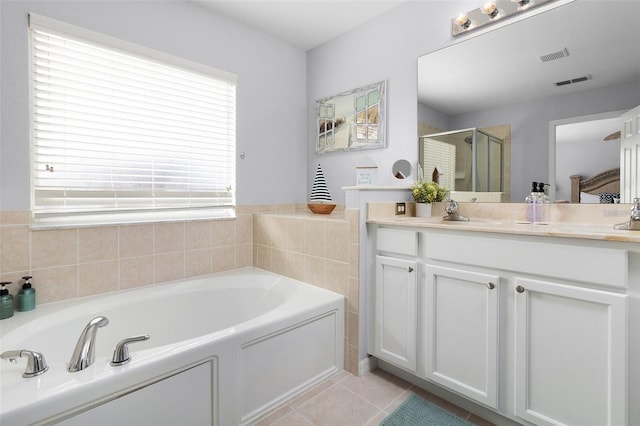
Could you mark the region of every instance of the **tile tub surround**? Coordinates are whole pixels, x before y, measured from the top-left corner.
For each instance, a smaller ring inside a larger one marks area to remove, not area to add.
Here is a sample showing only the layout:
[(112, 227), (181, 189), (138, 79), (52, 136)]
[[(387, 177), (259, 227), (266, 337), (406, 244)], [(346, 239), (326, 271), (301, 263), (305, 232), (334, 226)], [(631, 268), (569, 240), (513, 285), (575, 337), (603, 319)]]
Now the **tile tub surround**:
[(330, 215), (312, 215), (303, 203), (281, 205), (237, 206), (237, 219), (227, 220), (180, 222), (61, 229), (57, 230), (31, 230), (29, 226), (29, 212), (0, 211), (0, 280), (14, 282), (8, 288), (14, 296), (20, 289), (19, 281), (23, 275), (32, 275), (38, 304), (53, 302), (169, 281), (249, 266), (255, 266), (326, 288), (347, 296), (345, 347), (345, 369), (358, 375), (358, 343), (359, 299), (358, 256), (359, 244), (357, 232), (358, 210), (339, 207)]

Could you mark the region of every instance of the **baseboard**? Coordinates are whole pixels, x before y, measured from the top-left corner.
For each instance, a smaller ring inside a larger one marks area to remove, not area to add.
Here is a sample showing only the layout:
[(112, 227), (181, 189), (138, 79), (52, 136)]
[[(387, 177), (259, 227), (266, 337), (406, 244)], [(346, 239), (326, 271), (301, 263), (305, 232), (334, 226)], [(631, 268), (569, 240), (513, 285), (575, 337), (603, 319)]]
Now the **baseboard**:
[(367, 374), (372, 371), (376, 370), (378, 367), (377, 360), (376, 358), (371, 356), (367, 356), (367, 357), (359, 362), (359, 376), (362, 376)]

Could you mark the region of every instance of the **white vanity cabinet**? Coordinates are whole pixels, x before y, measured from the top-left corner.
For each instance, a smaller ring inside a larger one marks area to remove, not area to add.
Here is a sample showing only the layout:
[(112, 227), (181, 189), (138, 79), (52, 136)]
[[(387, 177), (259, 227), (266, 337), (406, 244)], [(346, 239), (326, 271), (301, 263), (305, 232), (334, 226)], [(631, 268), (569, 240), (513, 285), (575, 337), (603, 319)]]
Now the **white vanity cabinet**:
[(470, 271), (457, 267), (443, 267), (426, 264), (426, 279), (421, 306), (422, 314), (424, 377), (493, 408), (497, 408), (498, 364), (498, 298), (501, 282), (500, 276)]
[(418, 295), (417, 232), (409, 230), (395, 230), (384, 228), (377, 234), (377, 253), (375, 257), (375, 298), (373, 336), (373, 354), (382, 359), (393, 363), (415, 373), (417, 356), (416, 352), (418, 315)]
[(626, 344), (627, 316), (626, 295), (611, 292), (566, 285), (553, 282), (516, 277), (515, 320), (515, 415), (536, 424), (557, 425), (628, 425), (626, 417), (627, 393), (627, 375)]
[[(629, 295), (638, 290), (636, 277), (640, 271), (640, 250), (632, 244), (566, 238), (536, 237), (425, 228), (419, 229), (418, 267), (423, 273), (417, 281), (417, 294), (420, 298), (415, 315), (418, 321), (416, 344), (417, 362), (414, 375), (452, 391), (519, 423), (542, 425), (622, 425), (640, 421), (640, 415), (629, 409), (629, 395), (638, 395), (640, 373), (630, 360), (630, 352), (637, 354), (638, 338), (629, 339), (630, 322), (639, 315), (629, 312)], [(382, 301), (378, 300), (381, 279), (376, 268), (376, 329), (381, 305), (395, 306), (387, 294)], [(374, 232), (406, 231), (378, 225), (371, 228)], [(395, 303), (399, 306), (408, 302), (407, 298)], [(392, 333), (385, 338), (393, 342)]]

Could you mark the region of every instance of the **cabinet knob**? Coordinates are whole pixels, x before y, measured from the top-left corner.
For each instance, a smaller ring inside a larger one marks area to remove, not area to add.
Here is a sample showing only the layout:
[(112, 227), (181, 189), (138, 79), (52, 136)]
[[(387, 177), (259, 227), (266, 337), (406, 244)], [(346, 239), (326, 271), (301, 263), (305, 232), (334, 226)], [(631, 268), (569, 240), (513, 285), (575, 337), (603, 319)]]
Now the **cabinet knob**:
[(493, 290), (495, 288), (495, 284), (491, 282), (489, 282), (487, 283), (487, 287), (489, 290)]
[(411, 273), (415, 270), (414, 269), (413, 267), (408, 267), (408, 272)]
[(525, 290), (526, 289), (522, 286), (518, 285), (515, 289), (517, 293), (523, 293)]

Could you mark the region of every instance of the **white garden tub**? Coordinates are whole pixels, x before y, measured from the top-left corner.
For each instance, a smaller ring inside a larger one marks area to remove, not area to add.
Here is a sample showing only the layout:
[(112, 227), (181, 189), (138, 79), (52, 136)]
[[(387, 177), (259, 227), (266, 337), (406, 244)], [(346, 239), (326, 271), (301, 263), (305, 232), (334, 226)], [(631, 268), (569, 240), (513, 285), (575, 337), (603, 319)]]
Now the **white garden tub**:
[[(27, 349), (42, 353), (50, 369), (42, 375), (32, 378), (22, 378), (27, 359), (21, 358), (17, 364), (0, 361), (0, 422), (3, 426), (33, 424), (70, 424), (167, 425), (210, 424), (231, 425), (249, 423), (294, 395), (343, 368), (344, 296), (258, 269), (248, 268), (198, 278), (70, 301), (40, 305), (32, 312), (16, 312), (14, 317), (0, 321), (0, 351)], [(78, 337), (87, 323), (98, 314), (107, 317), (110, 324), (97, 330), (95, 363), (80, 372), (69, 373), (67, 367)], [(116, 344), (122, 339), (141, 334), (151, 335), (149, 340), (129, 344), (131, 362), (115, 368), (109, 364)]]

